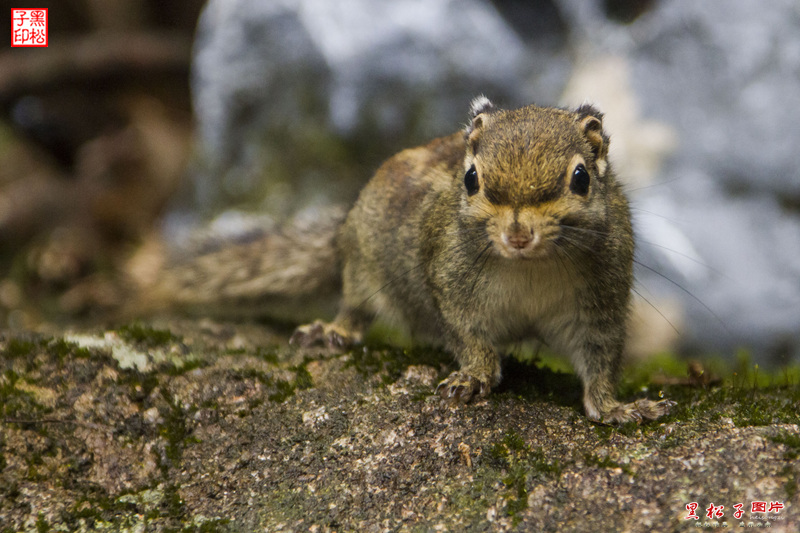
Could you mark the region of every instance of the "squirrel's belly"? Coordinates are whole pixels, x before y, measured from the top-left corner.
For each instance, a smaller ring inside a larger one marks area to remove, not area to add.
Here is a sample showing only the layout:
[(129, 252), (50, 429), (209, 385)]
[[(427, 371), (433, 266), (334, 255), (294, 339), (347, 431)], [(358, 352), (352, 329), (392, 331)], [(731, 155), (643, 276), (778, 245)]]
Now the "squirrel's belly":
[(531, 338), (538, 338), (545, 340), (552, 335), (565, 330), (577, 319), (578, 311), (576, 292), (581, 283), (558, 265), (554, 267), (546, 264), (540, 265), (512, 265), (508, 268), (494, 269), (485, 279), (478, 290), (476, 297), (480, 302), (478, 306), (484, 330), (492, 337), (492, 341), (500, 344)]

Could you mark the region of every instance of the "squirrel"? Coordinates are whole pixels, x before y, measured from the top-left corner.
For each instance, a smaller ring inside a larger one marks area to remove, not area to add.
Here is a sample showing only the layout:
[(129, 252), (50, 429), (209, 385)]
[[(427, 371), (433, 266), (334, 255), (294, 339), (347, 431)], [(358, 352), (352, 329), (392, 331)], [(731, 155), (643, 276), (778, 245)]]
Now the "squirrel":
[(531, 105), (514, 110), (499, 109), (482, 95), (472, 101), (466, 129), (401, 152), (386, 161), (367, 184), (344, 219), (335, 213), (321, 222), (213, 251), (186, 265), (168, 271), (158, 290), (170, 300), (199, 304), (209, 298), (233, 302), (259, 300), (267, 306), (342, 290), (339, 312), (331, 323), (317, 321), (298, 327), (289, 340), (293, 346), (310, 347), (319, 343), (341, 352), (358, 343), (377, 315), (400, 318), (414, 337), (443, 344), (461, 366), (438, 385), (437, 394), (456, 405), (486, 396), (501, 381), (501, 347), (527, 339), (540, 340), (556, 351), (569, 356), (583, 385), (583, 404), (587, 418), (606, 423), (640, 422), (667, 414), (675, 402), (643, 399), (623, 405), (614, 396), (622, 359), (633, 276), (634, 239), (628, 202), (608, 161), (609, 138), (602, 126), (603, 114), (590, 104), (571, 110)]

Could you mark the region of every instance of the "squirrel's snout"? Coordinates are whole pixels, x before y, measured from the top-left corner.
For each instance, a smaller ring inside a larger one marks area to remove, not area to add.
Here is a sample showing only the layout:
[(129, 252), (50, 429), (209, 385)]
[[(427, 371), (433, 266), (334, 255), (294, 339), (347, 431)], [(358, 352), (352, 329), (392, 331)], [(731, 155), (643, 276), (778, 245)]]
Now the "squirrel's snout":
[(538, 241), (538, 235), (535, 235), (533, 228), (523, 226), (517, 223), (508, 228), (507, 230), (502, 233), (502, 241), (505, 246), (514, 251), (523, 251), (534, 247)]
[(507, 245), (513, 248), (518, 249), (522, 249), (526, 248), (530, 245), (531, 241), (531, 236), (526, 234), (514, 233), (509, 236), (508, 234), (504, 234), (504, 239)]

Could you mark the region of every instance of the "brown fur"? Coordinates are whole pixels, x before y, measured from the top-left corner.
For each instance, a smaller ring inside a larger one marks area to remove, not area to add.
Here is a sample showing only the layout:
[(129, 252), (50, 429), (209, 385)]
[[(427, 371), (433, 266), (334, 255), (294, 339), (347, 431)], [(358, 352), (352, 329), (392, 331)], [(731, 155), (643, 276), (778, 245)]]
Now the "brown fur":
[[(313, 221), (295, 220), (288, 223), (279, 231), (267, 231), (244, 242), (215, 242), (209, 247), (207, 238), (198, 238), (195, 249), (185, 250), (165, 260), (166, 264), (156, 271), (145, 276), (130, 272), (137, 296), (120, 314), (126, 318), (160, 311), (167, 308), (205, 315), (211, 314), (228, 317), (265, 315), (277, 319), (296, 323), (336, 308), (341, 290), (341, 266), (335, 239), (345, 217), (343, 210), (332, 208), (316, 213)], [(147, 255), (159, 258), (165, 254), (158, 250)], [(153, 257), (144, 257), (142, 261), (153, 264)], [(136, 270), (133, 263), (128, 270)]]

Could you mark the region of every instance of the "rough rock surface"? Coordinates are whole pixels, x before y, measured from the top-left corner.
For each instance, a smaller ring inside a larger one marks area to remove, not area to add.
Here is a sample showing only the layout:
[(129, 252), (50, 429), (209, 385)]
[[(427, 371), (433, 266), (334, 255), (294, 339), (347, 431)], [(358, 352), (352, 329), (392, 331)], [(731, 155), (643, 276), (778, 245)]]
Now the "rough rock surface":
[[(680, 401), (675, 413), (659, 423), (618, 428), (592, 424), (582, 416), (576, 377), (509, 359), (505, 383), (488, 400), (455, 409), (430, 394), (450, 363), (444, 354), (424, 349), (361, 348), (345, 355), (300, 354), (286, 349), (285, 334), (259, 326), (170, 321), (168, 331), (137, 324), (106, 332), (71, 333), (50, 338), (6, 333), (0, 337), (0, 531), (613, 531), (680, 531), (715, 527), (770, 526), (772, 531), (796, 531), (800, 523), (797, 456), (800, 451), (800, 388), (781, 382), (759, 389), (741, 381), (710, 389), (664, 386), (664, 394)], [(758, 516), (749, 512), (753, 501), (784, 507)], [(643, 394), (639, 383), (622, 386), (628, 398)], [(710, 505), (724, 505), (723, 518), (706, 518)], [(691, 502), (697, 502), (699, 520), (685, 520)], [(740, 521), (732, 517), (739, 502), (746, 512)]]

